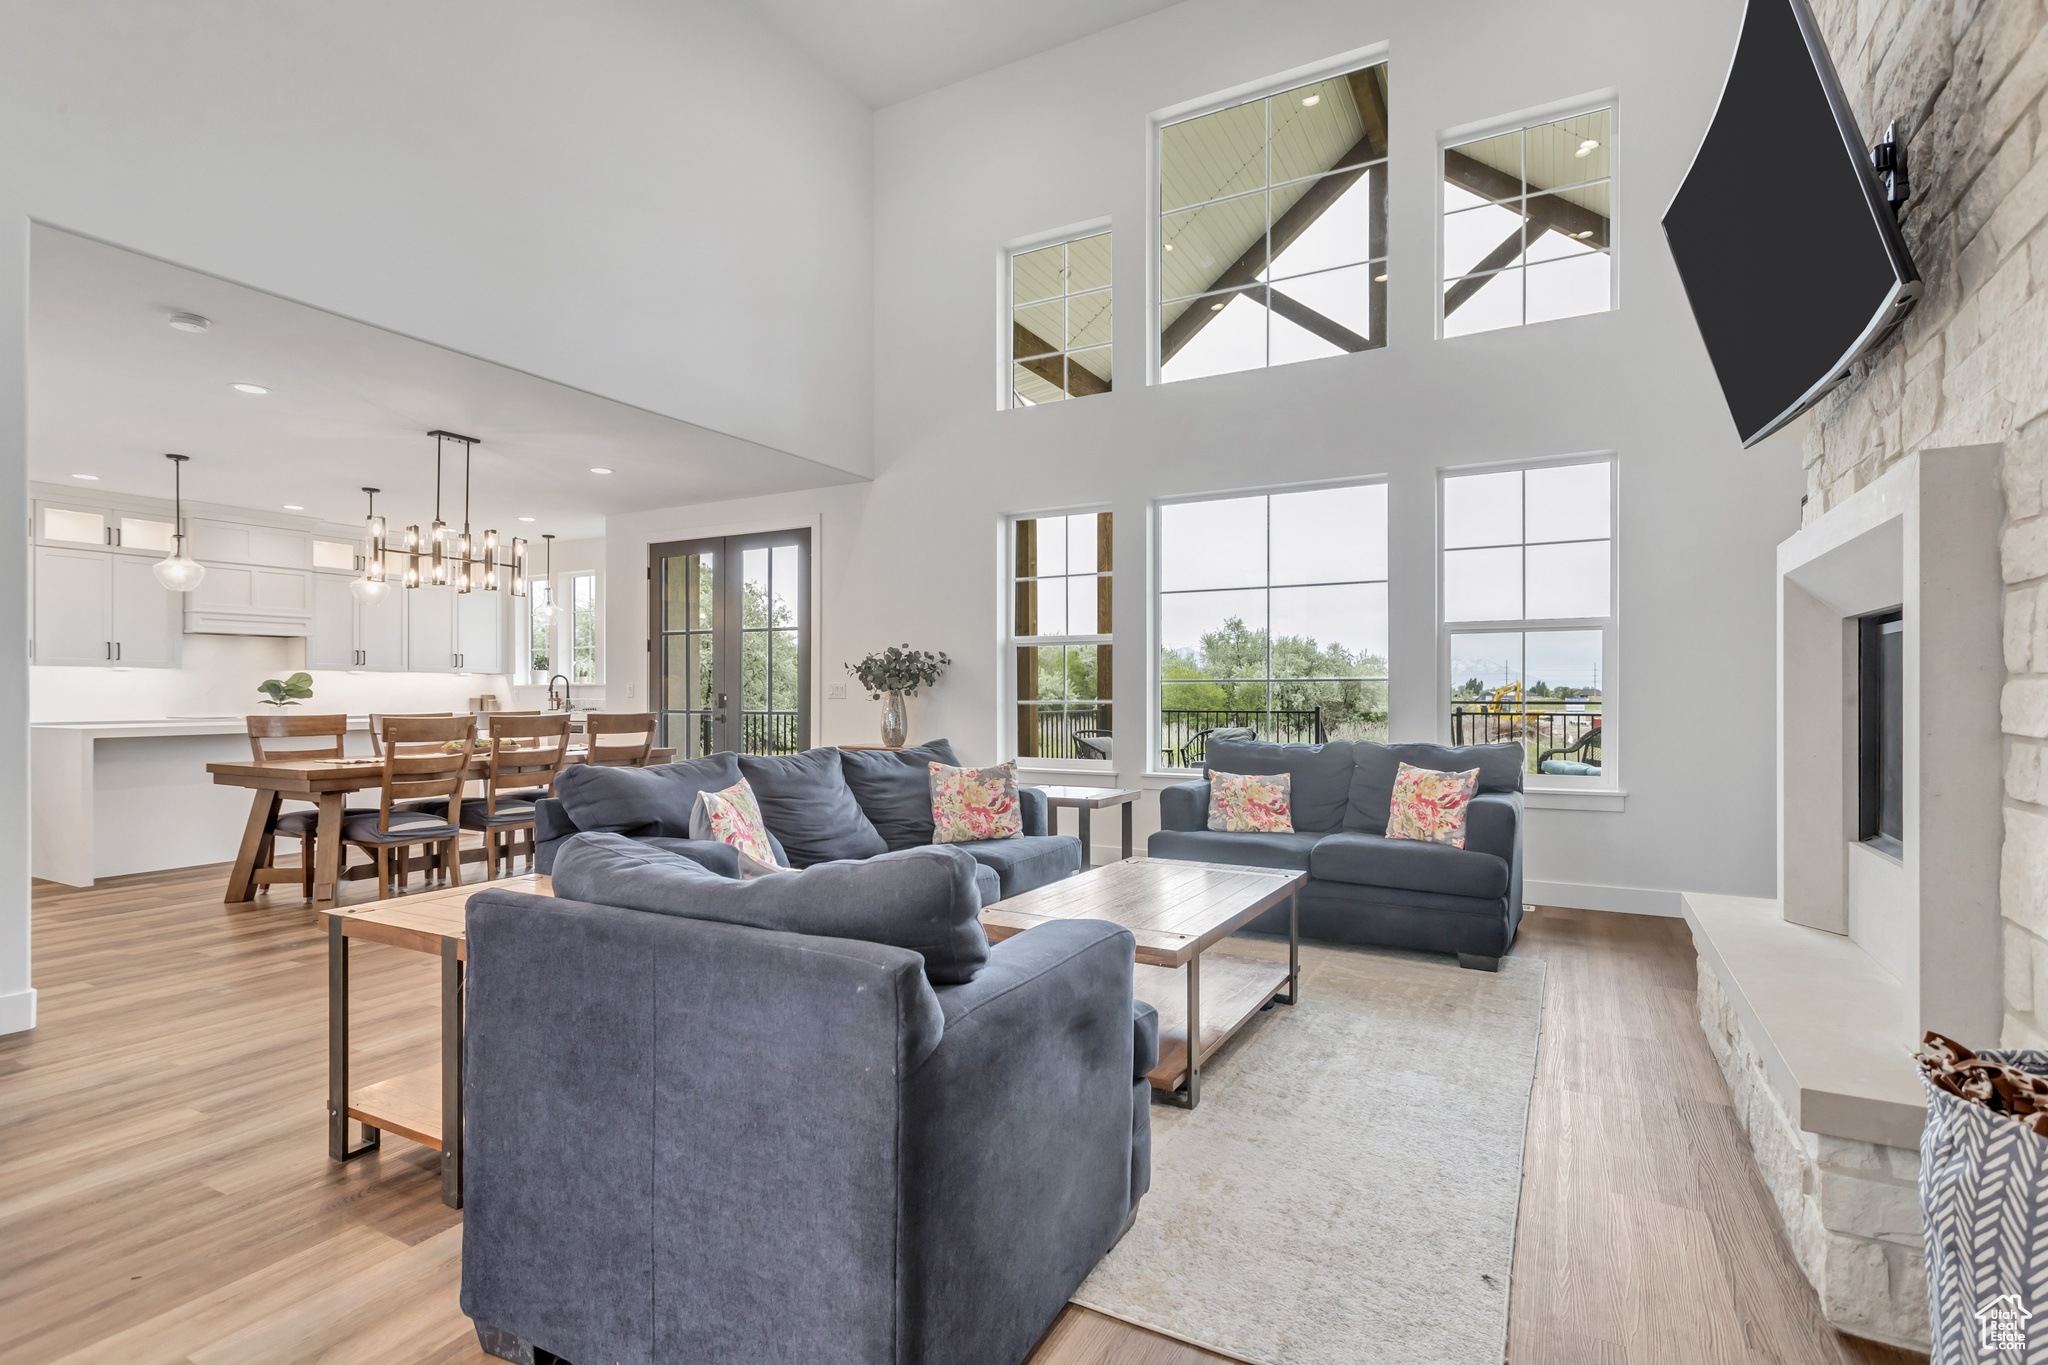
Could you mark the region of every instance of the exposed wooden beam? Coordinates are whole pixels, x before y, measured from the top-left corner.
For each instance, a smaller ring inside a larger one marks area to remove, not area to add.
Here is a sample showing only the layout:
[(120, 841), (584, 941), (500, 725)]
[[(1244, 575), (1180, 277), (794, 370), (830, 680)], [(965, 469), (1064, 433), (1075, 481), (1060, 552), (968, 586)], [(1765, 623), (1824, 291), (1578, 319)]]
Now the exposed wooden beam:
[[(1529, 186), (1526, 208), (1531, 223), (1602, 249), (1608, 248), (1610, 237), (1609, 218), (1538, 187)], [(1494, 168), (1454, 149), (1444, 151), (1444, 179), (1492, 201), (1512, 199), (1523, 192), (1523, 184), (1517, 176)]]
[[(1354, 101), (1367, 137), (1375, 139), (1383, 155), (1389, 146), (1387, 95), (1382, 83), (1386, 79), (1388, 68), (1382, 65), (1350, 73), (1348, 79)], [(1387, 223), (1386, 178), (1383, 174), (1372, 186), (1372, 196), (1368, 208), (1368, 252), (1370, 259), (1377, 261), (1387, 258)], [(1376, 278), (1369, 283), (1368, 306), (1369, 329), (1372, 336), (1383, 338), (1387, 335), (1387, 287), (1385, 281)]]
[(1519, 224), (1513, 232), (1446, 290), (1443, 314), (1446, 318), (1493, 279), (1493, 274), (1513, 261), (1524, 250), (1522, 228)]
[(1246, 292), (1257, 301), (1262, 302), (1276, 314), (1347, 352), (1361, 352), (1372, 347), (1370, 341), (1276, 288), (1262, 287)]
[[(1111, 391), (1112, 383), (1098, 376), (1077, 362), (1068, 363), (1067, 357), (1057, 354), (1038, 354), (1028, 359), (1017, 359), (1016, 363), (1073, 396), (1087, 396)], [(1022, 324), (1013, 322), (1013, 358), (1055, 349)]]

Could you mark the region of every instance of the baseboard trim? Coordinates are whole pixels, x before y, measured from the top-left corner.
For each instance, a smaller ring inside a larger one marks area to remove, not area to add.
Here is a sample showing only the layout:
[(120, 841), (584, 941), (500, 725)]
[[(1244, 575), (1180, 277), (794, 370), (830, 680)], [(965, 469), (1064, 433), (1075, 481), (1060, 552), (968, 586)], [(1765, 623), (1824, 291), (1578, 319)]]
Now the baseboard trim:
[(31, 988), (0, 996), (0, 1035), (32, 1030), (36, 1023), (36, 991)]
[(1644, 888), (1529, 880), (1524, 879), (1523, 900), (1526, 905), (1547, 905), (1559, 907), (1676, 918), (1683, 918), (1679, 892)]

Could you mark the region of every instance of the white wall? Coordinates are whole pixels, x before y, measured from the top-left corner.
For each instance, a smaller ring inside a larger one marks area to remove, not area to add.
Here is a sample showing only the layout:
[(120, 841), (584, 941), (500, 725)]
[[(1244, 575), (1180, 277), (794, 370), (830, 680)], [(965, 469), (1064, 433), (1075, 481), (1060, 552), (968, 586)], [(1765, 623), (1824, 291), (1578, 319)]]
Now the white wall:
[[(434, 3), (211, 0), (153, 6), (102, 0), (25, 0), (0, 15), (0, 125), (10, 129), (0, 174), (0, 414), (0, 555), (22, 562), (26, 225), (31, 218), (859, 473), (870, 466), (870, 119), (866, 110), (743, 5), (725, 0), (594, 0), (566, 7), (533, 0), (438, 0)], [(27, 869), (27, 659), (0, 666), (0, 713), (20, 718), (0, 740), (0, 866)], [(31, 1022), (26, 871), (0, 887), (0, 1033)], [(26, 603), (21, 592), (0, 597), (0, 637), (27, 640)]]
[[(1621, 813), (1539, 810), (1530, 813), (1527, 876), (1551, 882), (1769, 895), (1773, 884), (1774, 544), (1797, 527), (1801, 477), (1797, 445), (1741, 452), (1657, 226), (1712, 110), (1740, 15), (1736, 0), (1694, 7), (1628, 5), (1433, 7), (1337, 0), (1274, 0), (1258, 7), (1196, 0), (876, 115), (876, 477), (873, 485), (611, 519), (612, 680), (646, 672), (644, 597), (636, 591), (647, 543), (683, 530), (819, 520), (824, 590), (820, 660), (828, 683), (845, 660), (890, 641), (949, 651), (957, 666), (913, 714), (913, 736), (949, 735), (968, 758), (995, 757), (1001, 729), (999, 532), (1004, 514), (1106, 502), (1115, 512), (1123, 782), (1140, 779), (1139, 698), (1148, 697), (1146, 533), (1150, 501), (1165, 495), (1385, 474), (1393, 507), (1392, 726), (1396, 739), (1435, 737), (1434, 473), (1447, 465), (1612, 449), (1620, 458), (1621, 666), (1627, 806)], [(1381, 40), (1391, 42), (1391, 344), (1383, 351), (1164, 387), (1144, 386), (1148, 116), (1153, 112)], [(1434, 162), (1438, 131), (1609, 88), (1617, 91), (1619, 312), (1445, 342), (1433, 341)], [(1008, 240), (1105, 215), (1114, 218), (1118, 388), (1110, 395), (1017, 412), (994, 411), (998, 248)], [(822, 704), (821, 741), (872, 739), (876, 706), (858, 694)], [(1614, 908), (1663, 908), (1673, 898), (1600, 896)]]

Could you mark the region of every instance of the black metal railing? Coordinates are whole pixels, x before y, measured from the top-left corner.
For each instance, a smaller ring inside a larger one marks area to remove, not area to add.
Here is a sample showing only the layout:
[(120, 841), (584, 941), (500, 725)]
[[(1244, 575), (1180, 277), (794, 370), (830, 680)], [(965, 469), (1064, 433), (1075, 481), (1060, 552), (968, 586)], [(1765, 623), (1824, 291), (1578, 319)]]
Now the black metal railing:
[(743, 712), (740, 752), (752, 755), (786, 755), (800, 752), (800, 715), (796, 712)]
[(1161, 709), (1160, 745), (1167, 768), (1198, 767), (1204, 759), (1208, 732), (1224, 728), (1249, 728), (1262, 740), (1284, 743), (1324, 743), (1327, 739), (1323, 707), (1304, 710), (1223, 710)]
[[(1509, 709), (1495, 711), (1482, 702), (1454, 702), (1452, 714), (1452, 743), (1459, 745), (1518, 740), (1524, 745), (1526, 771), (1535, 773), (1541, 752), (1570, 747), (1602, 724), (1597, 702), (1591, 704), (1592, 709), (1565, 709), (1567, 703), (1546, 704), (1532, 699), (1525, 710)], [(1591, 746), (1576, 757), (1595, 764), (1599, 763), (1598, 749)]]
[(1113, 704), (1087, 705), (1077, 707), (1025, 702), (1026, 714), (1020, 718), (1023, 737), (1035, 736), (1036, 749), (1025, 757), (1072, 759), (1101, 759), (1113, 757), (1111, 738)]

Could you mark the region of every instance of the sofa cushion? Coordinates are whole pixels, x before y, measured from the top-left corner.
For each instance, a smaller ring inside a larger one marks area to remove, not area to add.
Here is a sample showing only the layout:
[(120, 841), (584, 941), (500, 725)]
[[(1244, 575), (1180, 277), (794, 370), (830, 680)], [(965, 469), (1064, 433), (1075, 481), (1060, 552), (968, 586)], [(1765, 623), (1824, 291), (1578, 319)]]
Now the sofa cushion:
[(578, 834), (556, 855), (553, 887), (558, 898), (770, 930), (892, 945), (917, 952), (924, 958), (926, 976), (934, 985), (970, 982), (987, 960), (989, 945), (978, 918), (981, 901), (975, 885), (975, 860), (951, 848), (936, 847), (887, 853), (861, 861), (821, 863), (799, 872), (739, 882), (720, 876), (689, 859), (616, 834)]
[(1320, 744), (1282, 744), (1253, 740), (1229, 740), (1211, 736), (1203, 771), (1251, 775), (1290, 774), (1290, 814), (1295, 831), (1333, 831), (1342, 827), (1353, 780), (1354, 745), (1346, 740)]
[(799, 869), (827, 861), (867, 858), (889, 851), (886, 844), (861, 808), (843, 774), (842, 753), (836, 748), (819, 748), (788, 756), (738, 755), (738, 767), (753, 790), (766, 823), (786, 854), (785, 864)]
[(981, 865), (993, 870), (998, 880), (999, 898), (1006, 899), (1071, 875), (1080, 870), (1079, 840), (1068, 836), (1021, 836), (998, 839), (947, 844), (942, 846), (966, 851)]
[(554, 797), (578, 830), (589, 832), (612, 832), (680, 838), (690, 837), (691, 814), (698, 792), (728, 789), (741, 779), (736, 755), (726, 751), (700, 758), (638, 768), (578, 764), (564, 767), (554, 781)]
[(1211, 831), (1286, 833), (1295, 832), (1291, 817), (1291, 775), (1285, 772), (1259, 775), (1234, 774), (1220, 769), (1210, 771), (1210, 797), (1206, 825)]
[(1328, 835), (1297, 831), (1293, 833), (1229, 833), (1200, 830), (1192, 831), (1164, 830), (1150, 836), (1146, 849), (1150, 856), (1181, 860), (1309, 871), (1312, 848)]
[(1414, 767), (1453, 772), (1479, 769), (1478, 793), (1521, 791), (1524, 750), (1519, 741), (1456, 747), (1417, 743), (1382, 745), (1362, 740), (1354, 745), (1355, 766), (1342, 826), (1346, 831), (1384, 835), (1399, 767), (1404, 762)]
[(949, 742), (942, 738), (900, 750), (842, 750), (842, 773), (860, 806), (890, 850), (929, 845), (933, 842), (934, 823), (930, 774), (927, 765), (936, 762), (951, 767), (961, 766)]
[(1015, 760), (984, 768), (951, 767), (936, 763), (928, 765), (931, 784), (935, 843), (966, 843), (1023, 836), (1023, 823)]
[(1466, 809), (1477, 792), (1478, 769), (1448, 772), (1401, 763), (1390, 804), (1386, 838), (1440, 843), (1462, 849), (1466, 843)]
[(1432, 842), (1408, 839), (1389, 839), (1365, 833), (1336, 833), (1320, 840), (1309, 857), (1309, 872), (1315, 880), (1495, 900), (1508, 892), (1509, 863), (1493, 855)]

